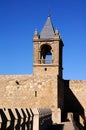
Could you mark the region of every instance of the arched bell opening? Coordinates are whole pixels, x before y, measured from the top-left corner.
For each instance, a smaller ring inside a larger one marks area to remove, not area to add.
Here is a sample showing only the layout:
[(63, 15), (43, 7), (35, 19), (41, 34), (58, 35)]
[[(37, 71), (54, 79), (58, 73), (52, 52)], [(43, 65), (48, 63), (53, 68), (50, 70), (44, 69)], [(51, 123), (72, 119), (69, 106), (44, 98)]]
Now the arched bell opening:
[(40, 63), (47, 64), (52, 64), (52, 47), (50, 45), (46, 44), (45, 44), (41, 46), (40, 57)]

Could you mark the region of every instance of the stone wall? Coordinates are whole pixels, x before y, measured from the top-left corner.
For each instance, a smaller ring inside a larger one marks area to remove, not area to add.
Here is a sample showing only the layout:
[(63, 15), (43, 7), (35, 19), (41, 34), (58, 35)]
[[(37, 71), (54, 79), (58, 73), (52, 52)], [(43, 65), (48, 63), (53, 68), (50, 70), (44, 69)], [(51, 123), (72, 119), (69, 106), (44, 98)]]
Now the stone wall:
[(65, 80), (64, 83), (64, 107), (66, 112), (73, 112), (75, 117), (77, 117), (77, 119), (82, 121), (83, 123), (86, 119), (86, 80)]
[(77, 99), (80, 103), (86, 112), (86, 80), (70, 80), (69, 83), (70, 88), (76, 97)]
[[(64, 111), (64, 110), (68, 112), (79, 113), (80, 116), (84, 119), (86, 116), (86, 81), (84, 80), (64, 80), (64, 81), (57, 76), (55, 75), (49, 75), (45, 74), (47, 75), (1, 75), (0, 78), (0, 108), (24, 108), (22, 107), (29, 108), (49, 108), (54, 109), (55, 112), (58, 116), (57, 108), (59, 108)], [(64, 83), (64, 88), (63, 86)]]
[(2, 108), (6, 107), (7, 108), (16, 107), (39, 108), (46, 108), (57, 107), (57, 76), (51, 76), (47, 75), (43, 76), (27, 75), (3, 75), (1, 76), (0, 77), (0, 107)]
[(45, 75), (43, 76), (48, 75), (52, 75), (50, 74), (54, 75), (57, 75), (59, 72), (58, 66), (57, 65), (47, 64), (49, 65), (44, 64), (38, 65), (39, 64), (35, 65), (34, 66), (34, 74), (37, 75)]

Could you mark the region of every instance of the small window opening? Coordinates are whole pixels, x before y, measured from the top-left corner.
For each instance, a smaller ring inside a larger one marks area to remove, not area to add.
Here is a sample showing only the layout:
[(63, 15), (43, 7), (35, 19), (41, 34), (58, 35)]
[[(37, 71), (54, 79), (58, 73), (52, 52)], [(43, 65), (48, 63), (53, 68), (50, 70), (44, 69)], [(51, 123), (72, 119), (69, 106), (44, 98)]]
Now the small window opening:
[(47, 68), (45, 68), (45, 71), (47, 71)]
[(37, 97), (37, 91), (35, 91), (35, 97)]
[(15, 81), (17, 85), (19, 85), (19, 81), (15, 80), (17, 81)]

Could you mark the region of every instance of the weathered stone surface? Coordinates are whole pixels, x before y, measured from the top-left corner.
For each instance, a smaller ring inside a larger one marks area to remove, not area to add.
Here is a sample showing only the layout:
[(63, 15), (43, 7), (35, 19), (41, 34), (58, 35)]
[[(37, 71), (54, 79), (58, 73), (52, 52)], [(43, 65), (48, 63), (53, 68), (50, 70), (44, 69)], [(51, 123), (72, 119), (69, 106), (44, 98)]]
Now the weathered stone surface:
[(86, 112), (86, 80), (70, 80), (69, 84), (70, 88), (76, 97), (77, 99), (83, 107)]
[(10, 75), (6, 75), (4, 76), (0, 76), (0, 107), (33, 107), (31, 108), (36, 107), (47, 107), (47, 108), (51, 107), (55, 107), (57, 103), (56, 101), (57, 97), (57, 93), (56, 89), (57, 81), (55, 76), (50, 76), (46, 75), (46, 76), (24, 75), (16, 75), (8, 76)]

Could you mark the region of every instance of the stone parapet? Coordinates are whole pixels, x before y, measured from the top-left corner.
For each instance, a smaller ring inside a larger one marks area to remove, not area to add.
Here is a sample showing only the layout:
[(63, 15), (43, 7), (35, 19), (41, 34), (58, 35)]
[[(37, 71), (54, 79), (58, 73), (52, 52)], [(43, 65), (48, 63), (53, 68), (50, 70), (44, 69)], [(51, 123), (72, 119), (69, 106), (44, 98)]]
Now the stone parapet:
[(5, 109), (0, 109), (0, 129), (3, 130), (9, 129), (12, 130), (22, 129), (25, 130), (27, 129), (32, 130), (32, 126), (33, 122), (32, 124), (33, 121), (32, 114), (30, 109), (22, 108), (10, 108), (12, 109), (8, 108), (3, 108)]
[(29, 130), (27, 129), (31, 130), (33, 129), (34, 130), (47, 130), (52, 124), (52, 113), (51, 109), (41, 109), (33, 108), (35, 109), (21, 108), (2, 108), (4, 109), (0, 109), (0, 129), (3, 130), (8, 130), (6, 129), (13, 130), (18, 130), (20, 129), (25, 130)]
[(39, 108), (40, 109), (34, 108), (36, 109), (32, 109), (33, 115), (34, 115), (33, 124), (33, 130), (48, 130), (49, 128), (52, 124), (52, 113), (51, 109), (46, 109), (48, 108), (45, 109), (41, 108), (43, 109)]

